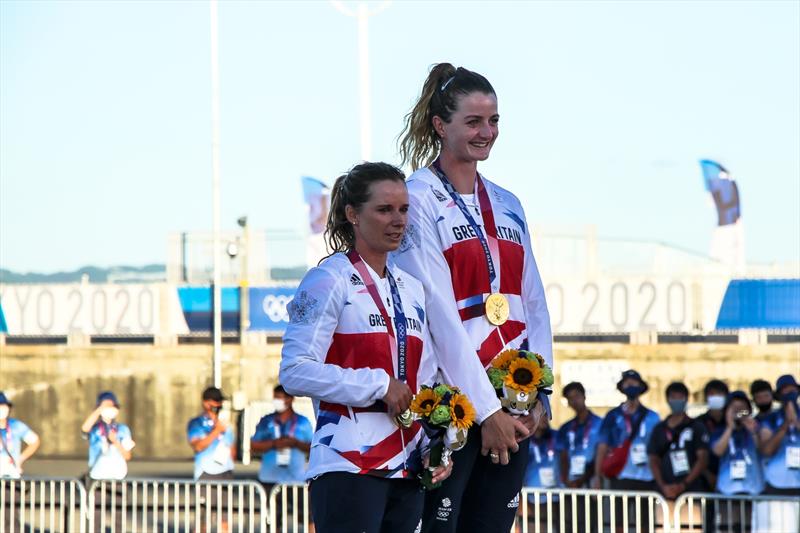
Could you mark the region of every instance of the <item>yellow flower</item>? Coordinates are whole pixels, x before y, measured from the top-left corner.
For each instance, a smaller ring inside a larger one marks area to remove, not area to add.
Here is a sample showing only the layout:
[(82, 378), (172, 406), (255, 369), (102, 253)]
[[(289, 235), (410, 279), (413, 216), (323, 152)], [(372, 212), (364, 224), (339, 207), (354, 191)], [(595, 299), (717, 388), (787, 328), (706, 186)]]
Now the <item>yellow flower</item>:
[(459, 429), (468, 429), (472, 424), (475, 419), (475, 410), (468, 398), (462, 394), (454, 394), (450, 401), (450, 405), (452, 424)]
[(502, 370), (506, 370), (513, 361), (519, 357), (519, 353), (518, 350), (512, 350), (507, 350), (499, 354), (493, 359), (491, 363), (492, 367), (497, 368)]
[(529, 393), (535, 390), (543, 377), (543, 370), (535, 363), (525, 358), (518, 358), (510, 364), (508, 375), (505, 378), (504, 382), (506, 386), (517, 391), (522, 392)]
[(410, 410), (414, 413), (421, 416), (429, 416), (432, 412), (440, 403), (440, 398), (431, 388), (423, 388), (413, 399), (410, 406)]

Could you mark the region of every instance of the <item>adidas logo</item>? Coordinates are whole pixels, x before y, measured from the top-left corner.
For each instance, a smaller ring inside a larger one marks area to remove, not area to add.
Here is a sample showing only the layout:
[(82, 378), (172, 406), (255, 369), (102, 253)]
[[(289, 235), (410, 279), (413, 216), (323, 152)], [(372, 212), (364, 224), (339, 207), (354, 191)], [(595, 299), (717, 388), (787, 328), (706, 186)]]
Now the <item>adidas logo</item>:
[(507, 505), (508, 508), (518, 508), (519, 506), (519, 502), (520, 498), (518, 493)]
[(355, 274), (351, 274), (350, 281), (352, 285), (356, 286), (361, 285), (363, 286), (364, 284), (360, 278)]
[(446, 202), (448, 199), (443, 193), (435, 188), (432, 187), (432, 191), (438, 201), (442, 202)]

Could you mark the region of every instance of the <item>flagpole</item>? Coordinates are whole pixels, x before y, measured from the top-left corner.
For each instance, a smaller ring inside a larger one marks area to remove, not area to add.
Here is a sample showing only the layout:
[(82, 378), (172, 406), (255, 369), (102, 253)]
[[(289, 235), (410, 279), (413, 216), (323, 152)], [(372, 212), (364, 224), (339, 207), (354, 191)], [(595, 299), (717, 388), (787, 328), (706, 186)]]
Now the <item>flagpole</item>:
[(210, 0), (211, 48), (211, 77), (212, 99), (212, 181), (213, 243), (212, 247), (213, 259), (212, 301), (213, 309), (212, 317), (213, 357), (213, 385), (220, 389), (222, 385), (221, 364), (222, 349), (221, 338), (221, 284), (220, 265), (221, 245), (220, 228), (221, 224), (220, 203), (220, 140), (219, 125), (220, 119), (219, 86), (218, 27), (218, 0)]

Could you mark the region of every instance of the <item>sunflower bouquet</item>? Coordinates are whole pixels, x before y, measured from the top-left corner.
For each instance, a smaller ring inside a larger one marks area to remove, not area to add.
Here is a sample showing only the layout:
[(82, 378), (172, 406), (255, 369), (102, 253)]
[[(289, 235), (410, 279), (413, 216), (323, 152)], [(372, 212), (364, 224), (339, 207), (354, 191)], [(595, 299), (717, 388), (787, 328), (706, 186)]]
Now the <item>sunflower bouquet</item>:
[(501, 405), (514, 415), (528, 415), (530, 411), (536, 404), (538, 391), (552, 386), (554, 382), (552, 370), (545, 362), (543, 357), (536, 353), (528, 351), (511, 349), (500, 353), (492, 362), (487, 372), (489, 379), (501, 400)]
[(468, 397), (456, 387), (437, 383), (431, 387), (423, 385), (418, 393), (411, 402), (410, 409), (415, 419), (419, 420), (427, 436), (430, 440), (430, 453), (428, 467), (422, 475), (422, 484), (428, 489), (436, 488), (439, 484), (432, 484), (432, 472), (439, 466), (448, 464), (452, 452), (461, 449), (466, 443), (468, 430), (475, 420), (475, 410)]

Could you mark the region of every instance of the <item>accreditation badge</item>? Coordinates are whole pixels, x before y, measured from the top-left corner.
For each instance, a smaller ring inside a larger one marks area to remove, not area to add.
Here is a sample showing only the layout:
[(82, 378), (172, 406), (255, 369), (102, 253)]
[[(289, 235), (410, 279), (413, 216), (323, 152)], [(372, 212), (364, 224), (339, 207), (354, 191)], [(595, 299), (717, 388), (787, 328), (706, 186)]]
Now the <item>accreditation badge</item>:
[(633, 444), (630, 450), (630, 455), (632, 463), (637, 466), (643, 465), (647, 463), (647, 459), (646, 448), (644, 444), (640, 443), (635, 443), (637, 444)]
[(485, 303), (485, 313), (487, 318), (490, 323), (496, 326), (499, 326), (503, 324), (508, 320), (510, 311), (509, 304), (507, 299), (502, 293), (491, 293), (488, 297)]
[(786, 467), (790, 469), (800, 469), (800, 447), (794, 446), (788, 446), (786, 449)]
[(555, 473), (553, 467), (543, 467), (538, 470), (540, 482), (542, 487), (546, 488), (555, 487)]
[(689, 473), (689, 465), (688, 456), (685, 450), (674, 450), (669, 453), (670, 461), (673, 473), (673, 475), (677, 477), (685, 475)]
[(730, 476), (732, 480), (740, 480), (745, 479), (746, 475), (746, 461), (742, 459), (739, 459), (731, 461), (730, 466)]
[(569, 474), (572, 479), (581, 477), (585, 474), (586, 466), (586, 457), (583, 455), (575, 455), (570, 458), (570, 465)]
[(289, 466), (291, 461), (291, 448), (282, 448), (277, 451), (276, 458), (276, 466)]

